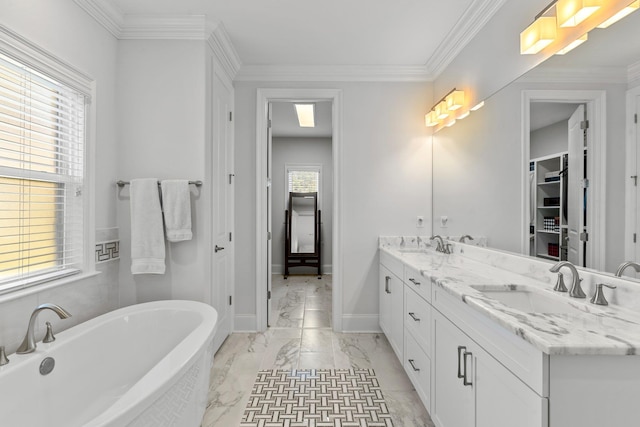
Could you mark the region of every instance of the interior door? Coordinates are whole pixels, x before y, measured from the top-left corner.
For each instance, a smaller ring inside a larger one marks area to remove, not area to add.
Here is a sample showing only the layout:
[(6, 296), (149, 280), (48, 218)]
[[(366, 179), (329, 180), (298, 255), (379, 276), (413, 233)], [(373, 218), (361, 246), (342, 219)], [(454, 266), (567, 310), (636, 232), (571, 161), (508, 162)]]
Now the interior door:
[(567, 223), (568, 227), (567, 236), (567, 260), (578, 266), (585, 266), (585, 260), (584, 245), (581, 239), (581, 235), (585, 230), (585, 226), (584, 203), (586, 196), (584, 185), (584, 162), (585, 132), (582, 128), (581, 124), (585, 119), (585, 107), (581, 105), (576, 110), (569, 119), (568, 126), (568, 186), (568, 202)]
[[(634, 195), (635, 199), (635, 208), (633, 214), (636, 218), (632, 219), (636, 229), (629, 231), (634, 234), (633, 247), (633, 255), (632, 260), (640, 263), (640, 238), (638, 238), (638, 232), (640, 229), (640, 215), (638, 215), (640, 207), (640, 186), (638, 186), (638, 165), (640, 165), (640, 124), (638, 117), (640, 114), (640, 94), (637, 94), (631, 104), (635, 115), (634, 131), (632, 133), (635, 137), (635, 149), (636, 155), (634, 172), (630, 178), (635, 178), (635, 191)], [(640, 277), (633, 269), (627, 269), (624, 274), (631, 277)]]
[(232, 103), (231, 90), (215, 72), (213, 78), (212, 115), (212, 123), (213, 183), (212, 211), (213, 217), (213, 240), (214, 250), (213, 259), (212, 304), (218, 312), (218, 325), (213, 347), (217, 349), (231, 332), (233, 327), (233, 314), (231, 298), (233, 294), (233, 265), (232, 232), (233, 210), (232, 176), (231, 172), (233, 151), (232, 124), (231, 119)]
[(267, 302), (267, 326), (271, 326), (272, 320), (272, 301), (271, 297), (272, 293), (272, 192), (272, 124), (272, 104), (269, 102), (268, 107), (267, 146), (267, 175), (266, 179), (267, 191), (267, 238), (266, 242), (267, 246)]

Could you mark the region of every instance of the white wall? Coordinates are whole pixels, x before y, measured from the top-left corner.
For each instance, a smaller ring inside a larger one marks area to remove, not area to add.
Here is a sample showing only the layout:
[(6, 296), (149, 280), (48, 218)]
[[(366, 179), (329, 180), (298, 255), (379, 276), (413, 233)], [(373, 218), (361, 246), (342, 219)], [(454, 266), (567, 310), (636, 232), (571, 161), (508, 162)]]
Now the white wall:
[[(333, 170), (331, 138), (282, 138), (273, 138), (272, 159), (272, 184), (273, 198), (272, 203), (273, 209), (272, 214), (273, 246), (272, 259), (273, 273), (282, 274), (284, 270), (284, 252), (285, 242), (284, 235), (285, 229), (284, 224), (285, 220), (284, 211), (289, 199), (285, 199), (286, 190), (286, 178), (285, 165), (290, 164), (312, 163), (322, 165), (322, 180), (321, 184), (322, 202), (321, 210), (322, 228), (322, 274), (331, 274), (333, 221), (332, 217), (333, 207)], [(318, 270), (306, 268), (293, 268), (290, 273), (312, 273)]]
[(205, 180), (206, 159), (205, 150), (207, 112), (206, 107), (207, 82), (206, 77), (206, 46), (204, 41), (140, 40), (121, 40), (118, 51), (118, 78), (119, 129), (118, 142), (120, 157), (119, 172), (120, 178), (126, 180), (145, 177), (203, 180), (205, 184), (199, 188), (191, 186), (191, 200), (193, 240), (166, 244), (166, 271), (164, 275), (131, 275), (130, 270), (130, 209), (129, 186), (118, 191), (118, 216), (121, 229), (121, 305), (164, 299), (182, 299), (204, 301), (210, 296), (210, 241), (208, 234), (210, 219), (209, 203), (212, 182)]
[[(103, 28), (70, 0), (51, 1), (47, 0), (2, 1), (0, 17), (0, 24), (6, 27), (93, 78), (96, 83), (95, 105), (97, 117), (94, 124), (96, 133), (95, 150), (98, 160), (95, 167), (95, 221), (97, 230), (117, 227), (115, 192), (115, 181), (118, 175), (117, 129), (115, 88), (116, 82), (116, 61), (117, 41)], [(97, 269), (102, 272), (99, 276), (27, 295), (16, 293), (0, 298), (0, 345), (6, 345), (8, 352), (15, 351), (25, 332), (31, 311), (40, 303), (48, 302), (60, 304), (74, 316), (70, 319), (59, 321), (55, 315), (42, 313), (42, 325), (46, 319), (52, 321), (56, 332), (113, 309), (118, 306), (117, 281), (119, 263), (116, 261), (98, 265)]]
[[(434, 233), (456, 235), (467, 233), (488, 236), (488, 246), (520, 253), (521, 223), (521, 179), (522, 174), (521, 131), (522, 122), (521, 103), (522, 91), (528, 89), (564, 89), (607, 90), (607, 128), (606, 237), (606, 271), (612, 272), (624, 259), (625, 118), (625, 100), (626, 84), (564, 84), (520, 83), (516, 82), (503, 89), (489, 99), (484, 108), (450, 128), (444, 129), (434, 135)], [(449, 229), (440, 228), (438, 219), (442, 214), (449, 217)]]
[(424, 215), (426, 223), (430, 224), (431, 200), (431, 144), (424, 123), (424, 115), (432, 96), (429, 83), (309, 83), (238, 82), (235, 89), (236, 229), (236, 315), (248, 319), (255, 318), (256, 310), (255, 230), (256, 218), (256, 155), (255, 150), (256, 94), (258, 88), (330, 88), (343, 90), (343, 131), (341, 154), (342, 174), (341, 189), (343, 294), (343, 315), (345, 329), (363, 324), (372, 330), (377, 329), (378, 303), (378, 269), (377, 240), (379, 235), (430, 234), (430, 228), (416, 229), (416, 215)]
[(532, 132), (530, 135), (530, 158), (533, 159), (559, 153), (568, 150), (568, 120), (563, 120)]

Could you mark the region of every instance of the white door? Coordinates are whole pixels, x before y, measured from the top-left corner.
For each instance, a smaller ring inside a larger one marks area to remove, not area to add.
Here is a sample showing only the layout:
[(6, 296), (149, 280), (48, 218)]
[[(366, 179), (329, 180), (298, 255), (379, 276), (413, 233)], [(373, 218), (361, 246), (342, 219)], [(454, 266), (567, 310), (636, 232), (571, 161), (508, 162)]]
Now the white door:
[(583, 241), (581, 241), (581, 235), (585, 230), (585, 226), (584, 203), (585, 199), (584, 178), (584, 164), (585, 130), (580, 126), (585, 119), (585, 108), (582, 104), (576, 110), (569, 119), (568, 126), (568, 184), (567, 223), (568, 227), (567, 256), (567, 260), (578, 266), (584, 266), (585, 255)]
[(272, 266), (272, 192), (272, 125), (272, 104), (268, 103), (268, 108), (267, 145), (267, 175), (266, 179), (267, 183), (267, 239), (267, 278), (267, 326), (271, 326), (272, 322)]
[[(638, 262), (640, 262), (640, 239), (638, 233), (640, 229), (640, 216), (638, 214), (640, 207), (640, 188), (638, 180), (638, 165), (640, 165), (640, 122), (639, 118), (640, 114), (640, 94), (637, 94), (631, 103), (634, 114), (634, 119), (632, 135), (635, 136), (635, 152), (636, 154), (634, 172), (630, 178), (635, 180), (634, 194), (635, 200), (635, 209), (633, 209), (633, 216), (632, 220), (635, 227), (631, 232), (635, 236), (633, 240), (633, 250), (631, 260)], [(634, 271), (633, 269), (629, 268), (624, 273), (625, 276), (635, 277), (639, 277)]]
[(214, 342), (214, 349), (217, 350), (227, 336), (233, 331), (233, 311), (232, 306), (233, 284), (233, 238), (232, 234), (233, 226), (233, 179), (232, 170), (233, 160), (232, 111), (231, 90), (215, 72), (213, 77), (212, 116), (213, 189), (212, 204), (213, 243), (214, 247), (212, 271), (212, 304), (218, 312), (218, 326)]

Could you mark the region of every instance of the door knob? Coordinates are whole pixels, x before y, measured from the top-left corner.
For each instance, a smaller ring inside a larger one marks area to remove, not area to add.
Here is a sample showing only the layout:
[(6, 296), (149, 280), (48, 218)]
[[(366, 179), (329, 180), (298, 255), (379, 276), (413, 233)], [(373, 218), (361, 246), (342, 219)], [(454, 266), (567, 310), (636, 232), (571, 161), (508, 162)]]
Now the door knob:
[(225, 249), (224, 247), (220, 247), (217, 245), (215, 245), (215, 253), (219, 252), (220, 251)]

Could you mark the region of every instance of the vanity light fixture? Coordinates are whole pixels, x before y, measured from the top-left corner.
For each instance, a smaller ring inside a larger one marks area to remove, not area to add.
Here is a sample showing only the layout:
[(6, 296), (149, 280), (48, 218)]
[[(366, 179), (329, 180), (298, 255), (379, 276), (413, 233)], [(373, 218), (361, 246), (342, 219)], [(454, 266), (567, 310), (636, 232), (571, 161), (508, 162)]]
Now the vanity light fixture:
[(465, 105), (465, 94), (463, 90), (458, 90), (454, 88), (435, 104), (425, 116), (425, 125), (428, 127), (437, 127), (436, 132), (444, 127), (448, 127), (453, 126), (456, 122), (458, 120), (466, 118), (470, 114), (470, 110), (464, 111)]
[(470, 115), (471, 113), (470, 109), (469, 111), (467, 111), (458, 116), (457, 116), (456, 120), (460, 120), (464, 119)]
[(520, 34), (520, 38), (521, 54), (536, 54), (553, 42), (557, 36), (557, 31), (556, 16), (538, 16), (532, 24)]
[(294, 104), (300, 127), (315, 127), (315, 105), (307, 103), (305, 104), (298, 104)]
[(603, 6), (606, 0), (558, 0), (556, 4), (556, 9), (558, 25), (561, 27), (574, 27), (578, 25), (594, 13)]
[(444, 101), (439, 102), (435, 107), (436, 117), (439, 120), (443, 120), (449, 117), (449, 110), (448, 112), (446, 101), (442, 100)]
[(640, 8), (640, 0), (636, 0), (621, 10), (616, 14), (610, 18), (599, 25), (598, 24), (597, 28), (603, 28), (601, 29), (607, 28), (611, 25), (617, 22), (633, 12)]
[(433, 109), (432, 111), (431, 111), (425, 115), (425, 123), (427, 127), (432, 127), (437, 126), (439, 122), (437, 118), (436, 113)]
[(588, 40), (588, 32), (581, 37), (573, 41), (565, 47), (557, 52), (556, 51), (556, 55), (563, 55), (569, 52)]

